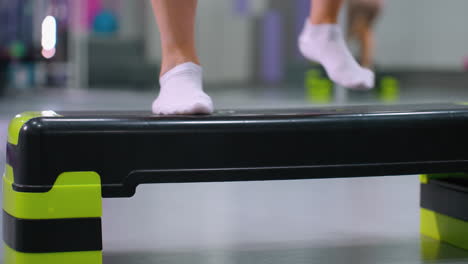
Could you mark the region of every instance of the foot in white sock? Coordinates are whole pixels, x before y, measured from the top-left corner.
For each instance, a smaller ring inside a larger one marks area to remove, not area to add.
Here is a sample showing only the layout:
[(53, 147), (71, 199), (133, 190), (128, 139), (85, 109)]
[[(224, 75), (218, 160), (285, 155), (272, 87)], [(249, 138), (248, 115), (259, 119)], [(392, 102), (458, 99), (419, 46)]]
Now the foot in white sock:
[(325, 69), (329, 77), (338, 84), (347, 88), (366, 90), (374, 87), (375, 77), (373, 72), (360, 66), (353, 57), (348, 48), (344, 40), (342, 32), (337, 24), (328, 24), (312, 25), (307, 18), (303, 31), (299, 38), (299, 48), (304, 57), (310, 60), (321, 64)]
[(160, 78), (160, 92), (158, 97), (153, 103), (152, 108), (153, 114), (174, 115), (207, 114), (213, 113), (213, 103), (210, 97), (203, 91), (202, 84), (202, 68), (197, 64), (189, 62), (190, 63), (184, 63), (177, 66), (166, 73)]

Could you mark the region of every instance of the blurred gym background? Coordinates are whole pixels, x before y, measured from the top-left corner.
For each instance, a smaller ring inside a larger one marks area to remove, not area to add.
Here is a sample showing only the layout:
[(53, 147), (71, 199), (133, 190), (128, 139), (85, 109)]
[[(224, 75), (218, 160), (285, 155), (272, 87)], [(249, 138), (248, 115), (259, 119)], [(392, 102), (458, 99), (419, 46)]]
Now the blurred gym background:
[[(1, 0), (0, 5), (0, 28), (1, 88), (4, 93), (30, 92), (45, 88), (68, 89), (123, 89), (136, 92), (151, 89), (156, 93), (158, 68), (161, 59), (159, 37), (149, 1), (95, 0), (72, 1), (68, 0), (23, 0), (11, 1)], [(219, 90), (237, 86), (249, 89), (254, 86), (270, 85), (282, 85), (295, 92), (307, 83), (307, 72), (313, 67), (298, 54), (296, 46), (297, 36), (308, 13), (310, 0), (227, 0), (221, 1), (203, 0), (199, 2), (197, 28), (197, 45), (205, 70), (205, 80), (208, 87)], [(376, 27), (376, 64), (378, 72), (398, 79), (403, 75), (402, 85), (408, 76), (430, 83), (444, 78), (456, 82), (443, 85), (453, 87), (465, 80), (465, 71), (468, 67), (468, 32), (463, 25), (466, 21), (464, 11), (468, 6), (467, 1), (455, 0), (448, 5), (435, 0), (425, 1), (421, 0), (415, 1), (392, 0), (387, 2)], [(342, 12), (342, 22), (346, 22), (346, 12)]]
[[(104, 233), (105, 263), (371, 263), (444, 263), (467, 262), (468, 253), (419, 236), (418, 176), (253, 183), (166, 184), (139, 187), (136, 196), (131, 199), (104, 200)], [(197, 45), (204, 68), (206, 88), (215, 101), (217, 108), (275, 108), (351, 104), (387, 104), (468, 101), (468, 32), (466, 12), (468, 4), (467, 0), (388, 0), (376, 27), (376, 54), (377, 88), (369, 92), (350, 92), (332, 84), (319, 66), (307, 62), (297, 53), (296, 40), (309, 9), (309, 0), (199, 0), (197, 27)], [(34, 110), (148, 110), (158, 91), (158, 74), (161, 57), (158, 31), (154, 19), (149, 0), (0, 0), (0, 139), (5, 143), (7, 123), (16, 113)], [(0, 166), (3, 170), (5, 147), (0, 143)], [(343, 10), (340, 21), (345, 26), (347, 11)]]

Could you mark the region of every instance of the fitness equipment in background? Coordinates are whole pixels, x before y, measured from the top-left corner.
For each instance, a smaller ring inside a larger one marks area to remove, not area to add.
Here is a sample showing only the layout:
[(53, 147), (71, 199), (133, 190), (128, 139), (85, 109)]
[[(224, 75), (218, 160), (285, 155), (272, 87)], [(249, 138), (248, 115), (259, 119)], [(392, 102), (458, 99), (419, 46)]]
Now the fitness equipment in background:
[(114, 11), (113, 11), (109, 9), (103, 9), (98, 13), (94, 19), (93, 24), (93, 32), (98, 34), (101, 35), (109, 36), (115, 34), (118, 30), (119, 26), (118, 21), (118, 19)]
[(327, 104), (332, 102), (334, 93), (333, 88), (334, 86), (332, 81), (328, 78), (324, 69), (321, 65), (317, 64), (313, 64), (310, 69), (305, 72), (305, 81), (304, 81), (306, 97), (307, 101), (312, 103), (323, 104)]
[(98, 35), (107, 37), (115, 35), (119, 30), (120, 25), (119, 20), (119, 11), (121, 8), (121, 0), (88, 0), (88, 4), (90, 20), (90, 25), (93, 33)]
[(308, 102), (316, 104), (329, 104), (334, 102), (340, 104), (346, 103), (347, 101), (370, 102), (378, 101), (384, 103), (391, 103), (398, 102), (400, 98), (400, 92), (401, 88), (399, 80), (391, 74), (383, 72), (376, 72), (376, 81), (374, 89), (367, 91), (357, 91), (344, 88), (334, 84), (328, 77), (323, 67), (318, 64), (311, 64), (304, 74), (305, 97)]
[[(71, 0), (44, 0), (40, 1), (30, 0), (6, 1), (0, 12), (0, 21), (6, 21), (5, 25), (0, 23), (0, 51), (2, 59), (2, 84), (3, 89), (8, 86), (11, 91), (29, 90), (44, 86), (49, 87), (63, 87), (68, 77), (64, 70), (68, 67), (68, 48), (69, 20), (69, 4)], [(60, 68), (54, 65), (60, 63)]]
[(376, 88), (377, 88), (376, 93), (377, 91), (379, 101), (383, 102), (384, 103), (390, 103), (397, 102), (400, 98), (400, 83), (398, 79), (390, 75), (384, 75), (377, 79)]

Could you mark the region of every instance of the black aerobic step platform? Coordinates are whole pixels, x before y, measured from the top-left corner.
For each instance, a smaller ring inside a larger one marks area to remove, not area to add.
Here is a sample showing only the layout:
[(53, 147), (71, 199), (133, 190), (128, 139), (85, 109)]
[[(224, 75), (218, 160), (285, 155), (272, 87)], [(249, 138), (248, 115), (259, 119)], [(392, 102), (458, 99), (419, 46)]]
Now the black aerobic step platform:
[[(89, 248), (89, 240), (96, 239), (95, 233), (100, 233), (101, 197), (131, 197), (139, 184), (156, 183), (277, 180), (398, 175), (412, 174), (463, 173), (468, 171), (468, 106), (460, 104), (432, 105), (356, 106), (284, 110), (248, 111), (219, 111), (209, 116), (156, 116), (146, 112), (29, 112), (17, 116), (10, 124), (7, 151), (7, 167), (4, 179), (4, 229), (12, 229), (4, 234), (7, 251), (6, 258), (19, 264), (20, 255), (26, 263), (40, 263), (33, 259), (49, 254), (48, 263), (67, 261), (72, 258), (83, 263), (100, 263), (100, 241)], [(31, 242), (31, 234), (24, 232), (50, 226), (53, 221), (58, 221), (54, 233), (58, 241), (75, 232), (66, 230), (73, 226), (86, 225), (92, 228), (94, 234), (82, 233), (79, 243), (49, 243)]]
[[(420, 212), (421, 222), (421, 233), (427, 236), (438, 240), (443, 241), (463, 249), (468, 250), (468, 178), (466, 174), (437, 174), (435, 175), (421, 175), (421, 181), (420, 202), (421, 208)], [(439, 247), (421, 248), (425, 259), (432, 260), (436, 260), (439, 255)]]

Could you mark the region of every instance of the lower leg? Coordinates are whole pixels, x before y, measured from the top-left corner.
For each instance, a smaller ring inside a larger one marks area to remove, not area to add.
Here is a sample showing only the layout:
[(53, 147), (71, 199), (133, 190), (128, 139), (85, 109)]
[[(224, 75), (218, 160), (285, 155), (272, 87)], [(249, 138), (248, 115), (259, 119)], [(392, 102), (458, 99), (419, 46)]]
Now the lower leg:
[(162, 51), (162, 56), (161, 75), (178, 65), (187, 62), (192, 62), (200, 65), (195, 46), (195, 21), (197, 0), (152, 0), (153, 8), (155, 14), (161, 37)]
[(337, 24), (339, 12), (343, 4), (343, 0), (312, 0), (310, 15), (309, 19), (311, 24)]
[(361, 65), (364, 67), (368, 68), (372, 68), (374, 63), (374, 40), (373, 31), (369, 28), (368, 28), (364, 30), (359, 34), (359, 40), (361, 48)]
[(213, 104), (211, 98), (203, 91), (202, 82), (202, 71), (196, 51), (195, 46), (195, 20), (197, 0), (152, 0), (154, 11), (159, 28), (161, 37), (162, 51), (162, 60), (160, 82), (160, 92), (158, 98), (153, 102), (152, 109), (153, 113), (158, 114), (209, 114), (213, 112)]
[(371, 89), (374, 85), (374, 74), (367, 69), (361, 68), (349, 51), (340, 28), (337, 22), (338, 14), (343, 2), (342, 0), (312, 0), (312, 7), (310, 16), (306, 23), (299, 39), (299, 46), (300, 50), (305, 57), (310, 60), (322, 64), (327, 72), (328, 76), (335, 82), (345, 87), (355, 89)]

